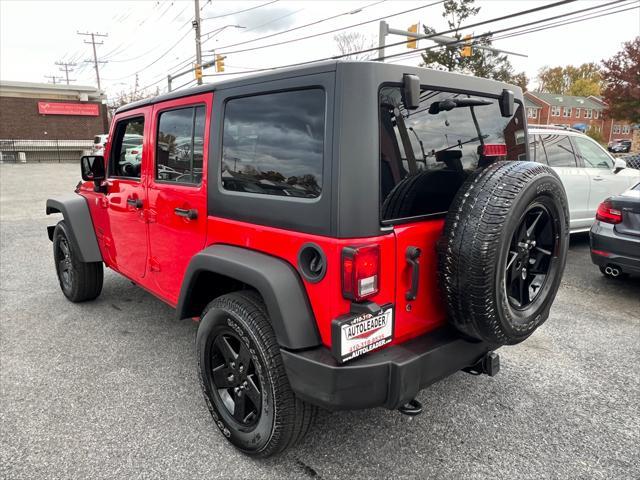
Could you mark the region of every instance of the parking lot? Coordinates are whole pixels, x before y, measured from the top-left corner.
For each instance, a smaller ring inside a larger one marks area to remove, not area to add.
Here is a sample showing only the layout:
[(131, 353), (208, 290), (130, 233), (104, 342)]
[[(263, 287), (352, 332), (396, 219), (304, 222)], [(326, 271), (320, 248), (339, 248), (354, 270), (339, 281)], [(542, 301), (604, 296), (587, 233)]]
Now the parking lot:
[(79, 179), (79, 166), (74, 164), (0, 165), (0, 305), (0, 478), (294, 478), (640, 478), (640, 279), (606, 280), (590, 262), (587, 235), (573, 236), (563, 283), (547, 323), (523, 344), (500, 349), (502, 369), (496, 378), (458, 373), (421, 392), (418, 398), (425, 406), (425, 413), (413, 419), (382, 409), (352, 412), (322, 412), (304, 443), (277, 457), (264, 461), (251, 460), (232, 449), (213, 425), (200, 391), (194, 357), (195, 323), (175, 320), (174, 310), (120, 276), (106, 270), (103, 294), (94, 302), (74, 305), (66, 300), (58, 288), (46, 226), (58, 220), (43, 213), (46, 197), (71, 193)]

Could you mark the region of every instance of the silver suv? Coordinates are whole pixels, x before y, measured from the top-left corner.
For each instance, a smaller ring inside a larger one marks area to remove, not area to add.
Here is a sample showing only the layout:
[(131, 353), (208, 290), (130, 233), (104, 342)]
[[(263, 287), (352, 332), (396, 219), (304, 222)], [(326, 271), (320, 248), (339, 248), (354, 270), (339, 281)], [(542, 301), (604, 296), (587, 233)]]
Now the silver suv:
[(598, 205), (608, 197), (621, 193), (640, 181), (640, 171), (626, 168), (626, 161), (612, 157), (602, 146), (586, 135), (576, 130), (555, 126), (529, 125), (528, 137), (531, 159), (537, 162), (546, 164), (553, 168), (561, 178), (567, 194), (570, 212), (570, 233), (588, 231), (594, 221)]

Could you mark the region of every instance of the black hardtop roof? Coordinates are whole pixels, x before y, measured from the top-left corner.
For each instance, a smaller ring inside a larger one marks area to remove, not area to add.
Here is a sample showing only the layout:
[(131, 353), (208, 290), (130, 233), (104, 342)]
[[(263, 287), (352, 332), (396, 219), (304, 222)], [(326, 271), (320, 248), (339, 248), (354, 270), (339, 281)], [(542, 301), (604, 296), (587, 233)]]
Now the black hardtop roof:
[(116, 114), (137, 108), (165, 101), (213, 91), (294, 77), (334, 71), (340, 66), (353, 67), (356, 73), (382, 75), (386, 78), (401, 81), (403, 73), (421, 74), (423, 80), (425, 72), (430, 74), (438, 84), (444, 85), (450, 82), (444, 82), (445, 77), (453, 84), (462, 82), (471, 90), (496, 92), (503, 88), (508, 88), (515, 91), (518, 99), (523, 95), (519, 87), (493, 80), (455, 73), (429, 69), (424, 67), (420, 67), (371, 61), (337, 60), (326, 60), (293, 67), (264, 71), (241, 77), (232, 78), (172, 92), (142, 100), (125, 105), (117, 109)]

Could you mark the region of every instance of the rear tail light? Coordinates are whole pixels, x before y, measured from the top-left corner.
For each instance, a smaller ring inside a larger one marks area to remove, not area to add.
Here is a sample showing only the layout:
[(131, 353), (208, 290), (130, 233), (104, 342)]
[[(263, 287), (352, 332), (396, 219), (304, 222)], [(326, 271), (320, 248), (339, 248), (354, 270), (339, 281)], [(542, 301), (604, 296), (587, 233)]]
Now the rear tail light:
[(133, 150), (132, 149), (131, 154), (137, 154), (140, 152), (137, 150)]
[(614, 208), (609, 201), (603, 201), (599, 206), (596, 213), (596, 219), (605, 223), (614, 224), (618, 224), (622, 222), (622, 212), (619, 210)]
[(380, 251), (378, 244), (369, 246), (351, 247), (344, 247), (342, 254), (342, 289), (344, 298), (356, 301), (361, 301), (378, 293), (379, 289)]
[(485, 144), (478, 147), (478, 153), (486, 157), (490, 157), (507, 156), (507, 149), (506, 144)]

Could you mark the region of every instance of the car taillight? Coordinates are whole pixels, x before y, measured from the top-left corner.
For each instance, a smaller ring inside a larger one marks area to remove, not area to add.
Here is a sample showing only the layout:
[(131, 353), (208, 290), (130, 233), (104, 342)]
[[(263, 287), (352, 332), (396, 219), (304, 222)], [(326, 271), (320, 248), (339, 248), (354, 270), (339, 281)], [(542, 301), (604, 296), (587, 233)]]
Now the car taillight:
[(342, 291), (344, 298), (356, 301), (361, 301), (378, 293), (379, 289), (380, 251), (378, 244), (369, 246), (349, 247), (344, 248), (342, 254)]
[(479, 147), (479, 154), (489, 157), (506, 156), (507, 154), (507, 149), (506, 144), (485, 144)]
[(604, 200), (598, 207), (596, 214), (596, 219), (603, 222), (611, 224), (618, 224), (622, 222), (622, 213), (620, 210), (613, 208), (610, 202)]
[(133, 150), (132, 149), (131, 154), (135, 154), (134, 155), (139, 153), (139, 151), (137, 150)]

